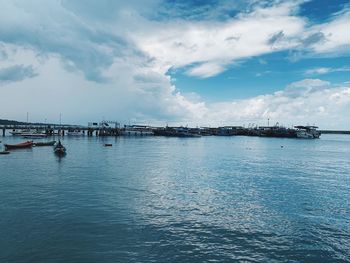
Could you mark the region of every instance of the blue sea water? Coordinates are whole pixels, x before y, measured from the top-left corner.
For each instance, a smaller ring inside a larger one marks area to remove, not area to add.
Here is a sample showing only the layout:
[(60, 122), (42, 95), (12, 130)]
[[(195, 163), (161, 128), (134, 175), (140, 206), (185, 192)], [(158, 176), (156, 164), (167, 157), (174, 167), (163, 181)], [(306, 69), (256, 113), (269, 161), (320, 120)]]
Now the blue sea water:
[[(64, 137), (63, 143), (67, 148), (67, 155), (62, 158), (55, 156), (51, 147), (39, 147), (27, 150), (12, 151), (10, 155), (0, 155), (0, 262), (184, 262), (350, 262), (350, 135), (322, 135), (320, 140), (308, 140), (244, 137), (169, 138), (161, 137), (128, 138)], [(0, 139), (6, 143), (20, 142), (17, 138), (8, 136)], [(103, 143), (112, 143), (114, 147), (104, 147)]]

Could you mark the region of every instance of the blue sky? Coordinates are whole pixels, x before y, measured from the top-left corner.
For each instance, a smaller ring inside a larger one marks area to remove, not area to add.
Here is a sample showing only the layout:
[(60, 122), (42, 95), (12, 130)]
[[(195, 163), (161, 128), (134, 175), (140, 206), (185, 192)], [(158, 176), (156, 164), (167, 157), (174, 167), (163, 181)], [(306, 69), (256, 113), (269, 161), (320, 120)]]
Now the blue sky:
[(131, 1), (93, 0), (26, 0), (0, 0), (0, 92), (2, 100), (0, 107), (0, 118), (24, 120), (28, 111), (32, 121), (57, 121), (61, 112), (64, 122), (85, 124), (90, 121), (105, 119), (136, 123), (194, 125), (265, 124), (267, 118), (286, 125), (314, 123), (323, 128), (350, 129), (350, 121), (347, 117), (350, 112), (350, 2), (342, 0), (330, 1), (314, 0), (268, 1), (246, 0), (233, 1), (227, 0), (180, 1), (160, 0)]

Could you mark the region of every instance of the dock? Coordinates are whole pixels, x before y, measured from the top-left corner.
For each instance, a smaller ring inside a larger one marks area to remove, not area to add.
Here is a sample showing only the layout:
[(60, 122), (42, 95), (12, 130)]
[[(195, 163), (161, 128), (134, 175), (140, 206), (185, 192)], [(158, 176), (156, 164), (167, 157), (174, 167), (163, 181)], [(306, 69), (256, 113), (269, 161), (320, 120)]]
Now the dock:
[(24, 124), (21, 125), (0, 125), (0, 129), (2, 132), (2, 137), (6, 136), (6, 132), (18, 131), (21, 130), (32, 130), (41, 131), (48, 136), (64, 136), (74, 131), (79, 132), (83, 135), (90, 136), (120, 136), (120, 130), (118, 127), (102, 126), (91, 127), (87, 126), (75, 125), (42, 125)]
[(318, 127), (314, 126), (296, 126), (289, 128), (277, 125), (271, 126), (257, 126), (253, 127), (235, 126), (209, 127), (198, 127), (194, 128), (179, 126), (181, 127), (156, 127), (140, 125), (124, 125), (122, 128), (119, 123), (115, 121), (103, 121), (99, 123), (91, 122), (87, 126), (81, 125), (69, 125), (47, 124), (40, 124), (24, 123), (9, 125), (0, 125), (0, 133), (5, 137), (8, 133), (12, 133), (20, 131), (36, 131), (47, 136), (60, 136), (73, 135), (96, 136), (144, 136), (151, 135), (173, 137), (187, 137), (210, 136), (246, 136), (269, 137), (292, 138), (300, 138), (309, 134), (312, 137), (317, 138), (322, 134), (350, 134), (350, 131), (334, 130), (317, 130)]

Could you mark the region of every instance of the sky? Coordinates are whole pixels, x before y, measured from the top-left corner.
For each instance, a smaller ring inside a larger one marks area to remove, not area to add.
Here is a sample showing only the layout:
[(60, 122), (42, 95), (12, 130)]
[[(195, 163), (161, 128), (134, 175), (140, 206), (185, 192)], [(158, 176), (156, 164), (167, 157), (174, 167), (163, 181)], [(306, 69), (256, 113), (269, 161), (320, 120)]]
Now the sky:
[(269, 123), (287, 126), (313, 124), (323, 129), (350, 129), (350, 1), (338, 0), (273, 0), (269, 1), (247, 0), (128, 0), (0, 0), (0, 119), (12, 119), (25, 121), (28, 111), (29, 121), (58, 123), (60, 114), (64, 123), (83, 124), (105, 120), (127, 123), (157, 125), (211, 126), (232, 125), (266, 125), (269, 118)]

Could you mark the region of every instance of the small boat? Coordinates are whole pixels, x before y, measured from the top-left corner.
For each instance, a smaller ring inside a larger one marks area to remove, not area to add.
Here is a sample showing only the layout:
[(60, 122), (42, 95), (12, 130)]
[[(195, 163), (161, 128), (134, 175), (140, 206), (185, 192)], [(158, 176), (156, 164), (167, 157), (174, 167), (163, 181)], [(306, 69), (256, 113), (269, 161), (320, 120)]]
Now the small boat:
[(147, 126), (137, 125), (125, 125), (123, 129), (120, 130), (120, 134), (124, 136), (150, 136), (154, 135), (154, 133), (151, 129), (151, 128)]
[(65, 155), (66, 153), (66, 148), (62, 145), (60, 141), (59, 141), (55, 147), (54, 148), (54, 153), (58, 155)]
[(48, 136), (45, 134), (31, 134), (27, 135), (23, 135), (22, 137), (26, 139), (38, 139), (45, 138)]
[(15, 129), (9, 133), (14, 136), (20, 136), (26, 133), (30, 133), (32, 131), (28, 129), (19, 130), (15, 130)]
[(23, 133), (20, 135), (25, 138), (46, 138), (47, 136), (47, 134), (43, 132), (37, 131), (33, 132)]
[(297, 138), (308, 139), (316, 139), (320, 137), (321, 136), (321, 132), (316, 129), (319, 127), (313, 126), (293, 126), (297, 129), (296, 132), (296, 136)]
[(111, 144), (107, 143), (103, 145), (106, 147), (111, 147), (113, 145)]
[(54, 146), (56, 142), (57, 141), (50, 141), (48, 142), (34, 142), (34, 145), (32, 146)]
[(33, 145), (33, 141), (26, 141), (28, 142), (18, 143), (20, 144), (16, 144), (10, 145), (12, 144), (6, 144), (4, 145), (6, 150), (11, 149), (16, 149), (31, 148)]
[(4, 155), (9, 154), (11, 153), (8, 151), (0, 151), (0, 155)]

